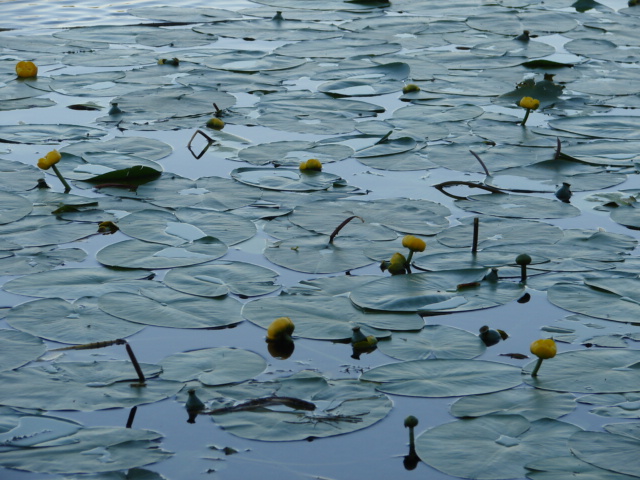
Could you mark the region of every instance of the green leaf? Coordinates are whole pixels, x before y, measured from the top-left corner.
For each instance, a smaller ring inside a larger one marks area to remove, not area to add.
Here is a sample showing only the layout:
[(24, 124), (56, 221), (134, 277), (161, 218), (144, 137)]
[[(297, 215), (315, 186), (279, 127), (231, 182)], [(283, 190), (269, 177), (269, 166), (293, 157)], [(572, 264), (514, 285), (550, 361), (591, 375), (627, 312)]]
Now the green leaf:
[[(526, 475), (525, 465), (529, 463), (568, 451), (567, 440), (576, 432), (581, 429), (577, 426), (551, 419), (543, 419), (531, 422), (518, 415), (493, 415), (476, 418), (460, 420), (434, 427), (420, 435), (416, 441), (416, 450), (421, 459), (429, 465), (449, 475), (466, 478), (490, 480), (522, 478)], [(451, 449), (451, 445), (463, 438), (465, 439), (464, 448)]]
[(613, 393), (636, 392), (640, 391), (640, 370), (634, 367), (640, 360), (640, 351), (627, 349), (600, 349), (596, 350), (585, 350), (565, 352), (543, 362), (537, 377), (529, 376), (536, 362), (532, 362), (523, 368), (523, 381), (537, 388), (562, 392), (595, 393)]
[(257, 354), (240, 349), (220, 347), (207, 349), (189, 351), (168, 356), (161, 363), (163, 370), (161, 378), (168, 380), (184, 382), (191, 380), (198, 380), (206, 385), (223, 385), (233, 383), (239, 383), (251, 379), (264, 371), (267, 365), (265, 360)]
[(387, 355), (400, 360), (417, 360), (426, 359), (431, 357), (441, 359), (470, 359), (481, 355), (486, 349), (485, 345), (478, 336), (467, 331), (443, 325), (427, 325), (416, 333), (405, 332), (401, 333), (394, 333), (390, 340), (378, 343), (378, 349)]
[(376, 367), (360, 375), (360, 380), (380, 383), (377, 389), (386, 393), (401, 395), (423, 397), (442, 397), (472, 395), (498, 391), (514, 387), (521, 383), (521, 376), (517, 367), (500, 363), (477, 360), (451, 359), (442, 360), (420, 360), (400, 362)]

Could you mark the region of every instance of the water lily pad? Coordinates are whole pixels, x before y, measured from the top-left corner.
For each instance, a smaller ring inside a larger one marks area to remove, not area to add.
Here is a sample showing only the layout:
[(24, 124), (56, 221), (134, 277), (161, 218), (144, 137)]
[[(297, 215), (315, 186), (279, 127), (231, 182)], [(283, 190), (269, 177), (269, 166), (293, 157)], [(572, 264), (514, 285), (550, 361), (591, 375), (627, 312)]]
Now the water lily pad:
[(256, 226), (250, 221), (228, 213), (207, 211), (202, 209), (182, 208), (171, 212), (155, 210), (142, 210), (128, 215), (120, 220), (117, 224), (124, 234), (140, 240), (167, 245), (178, 246), (206, 237), (215, 237), (227, 245), (232, 245), (251, 238), (256, 232)]
[[(446, 217), (450, 214), (449, 209), (439, 204), (425, 200), (416, 200), (404, 198), (391, 198), (366, 201), (345, 200), (316, 202), (298, 206), (289, 217), (291, 222), (308, 230), (329, 235), (347, 218), (353, 215), (363, 218), (365, 222), (355, 219), (344, 227), (337, 239), (344, 235), (350, 235), (363, 228), (371, 229), (371, 225), (375, 226), (379, 225), (398, 232), (409, 233), (415, 235), (434, 235), (450, 224)], [(388, 232), (385, 236), (369, 237), (371, 239), (389, 239)]]
[[(361, 308), (377, 310), (431, 313), (440, 312), (467, 311), (497, 306), (518, 299), (522, 294), (522, 285), (504, 282), (490, 282), (482, 281), (489, 269), (464, 269), (438, 272), (417, 273), (387, 277), (368, 283), (353, 291), (350, 297), (353, 302)], [(464, 287), (459, 288), (458, 285), (468, 285)]]
[(82, 474), (122, 470), (154, 463), (167, 459), (173, 454), (158, 447), (157, 442), (162, 437), (159, 433), (148, 430), (137, 430), (120, 427), (89, 427), (55, 441), (34, 445), (38, 448), (20, 449), (0, 453), (0, 465), (6, 468), (49, 474)]
[(183, 382), (191, 380), (198, 380), (206, 385), (223, 385), (233, 383), (239, 383), (251, 379), (264, 371), (267, 365), (265, 360), (259, 355), (249, 351), (232, 348), (222, 347), (189, 351), (168, 356), (161, 363), (163, 370), (161, 378), (168, 380)]
[(32, 211), (33, 207), (30, 201), (27, 200), (23, 197), (10, 193), (0, 191), (0, 202), (2, 202), (2, 211), (0, 211), (0, 224), (6, 224), (20, 219), (26, 216)]
[[(485, 248), (500, 245), (519, 245), (554, 244), (562, 238), (562, 230), (556, 226), (543, 222), (510, 218), (481, 217), (478, 224), (478, 248)], [(473, 228), (474, 217), (466, 217), (459, 220), (462, 224), (453, 226), (439, 233), (436, 238), (441, 244), (454, 248), (471, 247), (473, 242)]]
[(85, 251), (77, 248), (41, 247), (43, 248), (33, 247), (8, 252), (0, 258), (0, 274), (5, 275), (23, 275), (44, 272), (65, 264), (69, 262), (79, 262), (84, 260), (87, 255)]
[(602, 469), (585, 462), (573, 456), (555, 457), (535, 461), (526, 465), (527, 471), (527, 478), (534, 480), (555, 480), (559, 478), (571, 478), (577, 480), (632, 480), (638, 477), (620, 474), (607, 470)]
[(303, 192), (327, 189), (337, 183), (344, 183), (343, 179), (336, 175), (324, 172), (303, 172), (299, 170), (279, 168), (278, 169), (264, 168), (256, 168), (244, 167), (233, 170), (231, 173), (232, 178), (242, 183), (266, 189), (288, 191), (296, 191)]
[[(548, 298), (551, 303), (567, 310), (586, 315), (618, 322), (637, 323), (640, 312), (640, 304), (636, 294), (624, 288), (623, 282), (628, 282), (630, 286), (639, 283), (634, 279), (625, 279), (610, 278), (602, 280), (590, 280), (585, 284), (579, 284), (557, 283), (548, 290)], [(610, 288), (604, 289), (600, 287), (611, 284)]]
[[(449, 475), (477, 479), (503, 479), (522, 478), (526, 475), (525, 465), (564, 452), (568, 453), (567, 440), (581, 429), (574, 425), (550, 419), (542, 419), (532, 422), (519, 415), (492, 415), (476, 418), (459, 420), (431, 428), (416, 438), (416, 449), (419, 456), (425, 463)], [(453, 451), (450, 447), (456, 439), (465, 438), (466, 448)]]
[(37, 358), (46, 351), (46, 347), (40, 338), (34, 336), (27, 333), (12, 330), (2, 329), (0, 332), (0, 355), (0, 371), (12, 370), (21, 366)]
[(538, 388), (563, 392), (592, 393), (619, 393), (640, 391), (640, 371), (637, 366), (640, 361), (640, 351), (627, 349), (599, 349), (564, 352), (551, 359), (544, 361), (537, 378), (528, 376), (536, 362), (529, 363), (523, 370), (525, 382)]
[(24, 247), (39, 247), (51, 245), (57, 245), (73, 242), (85, 237), (95, 234), (96, 228), (94, 224), (83, 224), (64, 221), (59, 219), (54, 216), (50, 215), (30, 215), (8, 224), (0, 225), (0, 240), (15, 243)]
[(7, 316), (7, 322), (16, 329), (50, 340), (63, 343), (80, 344), (112, 340), (129, 336), (140, 331), (144, 327), (106, 314), (98, 309), (96, 298), (88, 297), (70, 303), (60, 298), (49, 298), (23, 303), (11, 309)]
[(534, 219), (551, 218), (568, 218), (580, 215), (580, 210), (574, 206), (563, 202), (534, 196), (507, 194), (485, 194), (469, 196), (467, 200), (456, 200), (456, 205), (466, 211), (476, 212), (500, 217)]
[(263, 295), (277, 291), (281, 287), (274, 283), (277, 272), (262, 266), (241, 262), (218, 262), (192, 267), (176, 268), (169, 271), (163, 280), (166, 285), (176, 290), (193, 295), (213, 297), (226, 295), (230, 292), (237, 295), (246, 297)]
[(293, 270), (310, 273), (335, 273), (370, 265), (374, 261), (364, 254), (367, 248), (372, 243), (358, 238), (339, 236), (335, 237), (334, 242), (329, 244), (329, 236), (301, 236), (276, 242), (265, 249), (264, 254), (267, 259), (276, 264)]
[(79, 423), (66, 419), (42, 415), (38, 416), (34, 415), (23, 415), (16, 418), (16, 425), (0, 435), (0, 445), (2, 445), (2, 451), (6, 451), (12, 448), (17, 448), (31, 447), (35, 445), (68, 436), (80, 430), (82, 427)]
[(289, 166), (297, 166), (302, 162), (312, 158), (320, 160), (323, 164), (343, 160), (353, 154), (353, 149), (345, 145), (337, 144), (326, 144), (314, 142), (300, 141), (283, 141), (267, 143), (253, 146), (245, 148), (238, 153), (238, 158), (257, 166), (269, 164)]
[(418, 360), (430, 358), (447, 359), (470, 359), (481, 355), (486, 349), (485, 345), (478, 336), (468, 331), (443, 325), (426, 325), (417, 333), (408, 332), (394, 333), (391, 340), (378, 343), (378, 349), (387, 355), (400, 360)]
[(24, 144), (57, 144), (63, 142), (77, 140), (85, 140), (88, 138), (100, 138), (108, 133), (104, 130), (92, 127), (64, 124), (28, 124), (26, 125), (4, 125), (0, 126), (0, 142)]
[(224, 255), (227, 250), (227, 246), (215, 238), (205, 237), (179, 246), (168, 246), (160, 244), (154, 244), (138, 240), (127, 240), (109, 245), (97, 252), (96, 259), (102, 264), (113, 267), (156, 269), (169, 268), (192, 265), (208, 262)]
[(554, 128), (561, 130), (592, 137), (612, 139), (635, 140), (640, 140), (640, 118), (633, 116), (608, 115), (606, 116), (575, 116), (559, 118), (550, 121), (549, 125)]
[(103, 268), (67, 268), (21, 276), (7, 282), (2, 287), (5, 291), (21, 295), (37, 297), (56, 297), (68, 299), (74, 299), (87, 296), (93, 296), (98, 297), (105, 293), (116, 291), (136, 292), (141, 288), (150, 286), (150, 273), (146, 270), (118, 270)]
[(173, 150), (170, 145), (159, 140), (145, 137), (123, 136), (100, 142), (91, 141), (77, 142), (66, 146), (61, 149), (61, 152), (83, 157), (86, 161), (90, 161), (92, 154), (99, 153), (108, 153), (124, 155), (131, 155), (149, 160), (156, 161), (168, 156)]
[(521, 384), (521, 375), (517, 367), (500, 363), (477, 360), (453, 359), (443, 359), (441, 360), (421, 360), (407, 361), (379, 366), (364, 373), (360, 376), (360, 380), (378, 383), (377, 390), (387, 393), (408, 396), (425, 397), (441, 397), (474, 395), (508, 389)]
[(131, 362), (117, 361), (94, 361), (92, 362), (62, 362), (34, 367), (23, 367), (18, 370), (0, 373), (0, 397), (2, 404), (22, 408), (36, 408), (44, 410), (63, 410), (92, 411), (110, 408), (121, 408), (156, 402), (174, 395), (183, 385), (182, 383), (151, 379), (151, 377), (158, 374), (160, 370), (158, 366), (146, 364), (140, 365), (148, 380), (146, 387), (132, 387), (130, 382), (136, 382), (138, 378)]
[(241, 303), (232, 297), (207, 298), (184, 294), (165, 287), (166, 288), (141, 290), (139, 295), (127, 293), (109, 293), (99, 298), (99, 308), (108, 314), (136, 323), (174, 328), (208, 328), (228, 326), (243, 321), (240, 315)]
[(483, 395), (462, 397), (451, 406), (451, 413), (457, 417), (480, 417), (486, 415), (506, 414), (511, 415), (521, 415), (530, 421), (546, 418), (558, 418), (571, 412), (575, 409), (576, 403), (574, 395), (567, 393), (560, 393), (528, 388), (517, 388)]
[[(265, 408), (216, 414), (212, 416), (214, 422), (228, 432), (239, 437), (265, 441), (291, 441), (326, 437), (353, 432), (370, 426), (384, 418), (390, 411), (392, 403), (388, 397), (375, 391), (372, 386), (350, 379), (328, 379), (315, 372), (304, 371), (289, 377), (260, 385), (258, 397), (274, 395), (292, 397), (311, 402), (317, 407), (313, 411), (282, 408)], [(236, 394), (233, 386), (220, 391), (224, 396), (239, 400), (247, 400), (248, 387), (241, 387)]]
[[(384, 330), (417, 330), (425, 324), (419, 316), (412, 314), (389, 314), (363, 311), (354, 307), (346, 297), (311, 296), (303, 295), (281, 295), (277, 297), (267, 297), (251, 301), (245, 304), (242, 310), (242, 315), (250, 321), (266, 329), (274, 319), (284, 316), (290, 317), (295, 326), (294, 337), (299, 337), (326, 340), (345, 340), (351, 338), (353, 326), (362, 326), (364, 331), (370, 330), (367, 334), (374, 334), (379, 337), (388, 337), (390, 334)], [(374, 332), (372, 329), (382, 330)]]
[(580, 459), (598, 467), (614, 472), (636, 476), (640, 467), (640, 462), (636, 454), (640, 445), (640, 439), (612, 433), (584, 431), (575, 433), (569, 440), (570, 451)]

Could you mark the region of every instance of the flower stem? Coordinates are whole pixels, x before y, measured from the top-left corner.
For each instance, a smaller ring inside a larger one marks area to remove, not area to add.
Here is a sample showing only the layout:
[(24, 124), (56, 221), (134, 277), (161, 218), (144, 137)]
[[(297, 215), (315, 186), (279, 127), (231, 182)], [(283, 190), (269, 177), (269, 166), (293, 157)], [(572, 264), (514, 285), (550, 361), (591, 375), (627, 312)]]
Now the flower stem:
[(52, 165), (51, 167), (65, 188), (65, 193), (69, 193), (71, 190), (71, 188), (58, 169), (56, 165)]
[(538, 358), (537, 362), (531, 374), (532, 377), (537, 377), (538, 370), (539, 370), (543, 360), (542, 358)]
[(526, 111), (525, 115), (522, 122), (521, 121), (521, 126), (525, 126), (526, 123), (530, 114), (531, 109), (527, 108)]

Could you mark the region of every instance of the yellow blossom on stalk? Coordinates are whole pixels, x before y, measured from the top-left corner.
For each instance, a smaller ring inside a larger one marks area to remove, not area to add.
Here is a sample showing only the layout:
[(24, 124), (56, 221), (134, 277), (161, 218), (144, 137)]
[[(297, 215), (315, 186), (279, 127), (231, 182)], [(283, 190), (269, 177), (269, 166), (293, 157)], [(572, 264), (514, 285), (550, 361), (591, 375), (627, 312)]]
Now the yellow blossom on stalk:
[(406, 235), (402, 241), (402, 245), (407, 248), (411, 251), (423, 252), (426, 247), (426, 242), (419, 238), (412, 235)]
[(387, 267), (387, 269), (392, 275), (403, 274), (407, 272), (405, 272), (406, 266), (406, 260), (405, 256), (397, 252), (393, 254)]
[(52, 166), (59, 162), (62, 157), (58, 151), (54, 149), (45, 155), (45, 157), (38, 159), (38, 167), (44, 170), (48, 170)]
[(530, 348), (531, 353), (537, 356), (538, 358), (537, 362), (531, 374), (532, 377), (537, 377), (538, 371), (539, 370), (543, 360), (552, 358), (556, 356), (557, 350), (556, 342), (552, 339), (540, 339), (531, 343)]
[(531, 97), (524, 97), (519, 101), (519, 106), (526, 109), (534, 110), (538, 109), (540, 105), (540, 101)]
[(280, 317), (273, 321), (269, 327), (267, 331), (266, 339), (268, 342), (281, 341), (291, 341), (291, 335), (295, 329), (295, 325), (289, 317)]
[(206, 124), (207, 127), (216, 130), (221, 130), (224, 128), (225, 124), (222, 120), (216, 117), (212, 117), (214, 118), (209, 119)]
[(308, 170), (315, 171), (321, 171), (322, 169), (322, 163), (317, 159), (310, 159), (308, 160), (300, 163), (299, 168), (302, 171)]
[(21, 61), (16, 64), (15, 69), (17, 76), (21, 78), (29, 78), (37, 76), (38, 70), (37, 66), (33, 62), (29, 61)]
[(530, 345), (530, 349), (531, 353), (542, 359), (547, 359), (555, 357), (557, 352), (557, 347), (555, 341), (552, 339), (541, 339), (535, 341)]

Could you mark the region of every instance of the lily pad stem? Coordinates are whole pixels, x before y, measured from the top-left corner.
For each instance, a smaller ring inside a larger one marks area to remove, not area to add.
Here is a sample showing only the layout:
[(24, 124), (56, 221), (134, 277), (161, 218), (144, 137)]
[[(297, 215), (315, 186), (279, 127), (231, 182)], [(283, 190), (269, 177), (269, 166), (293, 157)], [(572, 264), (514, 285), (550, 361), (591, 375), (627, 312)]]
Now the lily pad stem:
[(364, 220), (362, 217), (355, 215), (351, 216), (346, 219), (339, 225), (335, 229), (330, 236), (329, 243), (333, 243), (334, 238), (335, 238), (340, 231), (345, 226), (352, 220), (356, 218), (360, 219), (364, 224)]
[(51, 165), (51, 167), (65, 188), (64, 193), (69, 193), (71, 190), (71, 188), (58, 169), (56, 165)]
[(474, 152), (470, 150), (470, 152), (477, 160), (480, 164), (484, 170), (486, 175), (489, 177), (491, 176), (486, 165), (482, 160), (479, 155)]
[(531, 374), (532, 377), (537, 377), (537, 374), (543, 361), (543, 359), (542, 358), (538, 358), (537, 362)]
[(531, 109), (527, 108), (526, 111), (525, 115), (521, 123), (521, 126), (524, 127), (527, 121), (530, 114)]
[(125, 342), (125, 347), (128, 354), (136, 372), (138, 374), (139, 382), (139, 386), (144, 386), (146, 382), (146, 379), (142, 370), (129, 344)]
[(478, 242), (479, 230), (479, 217), (475, 217), (473, 221), (473, 235), (472, 252), (473, 254), (477, 253)]

